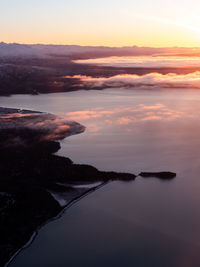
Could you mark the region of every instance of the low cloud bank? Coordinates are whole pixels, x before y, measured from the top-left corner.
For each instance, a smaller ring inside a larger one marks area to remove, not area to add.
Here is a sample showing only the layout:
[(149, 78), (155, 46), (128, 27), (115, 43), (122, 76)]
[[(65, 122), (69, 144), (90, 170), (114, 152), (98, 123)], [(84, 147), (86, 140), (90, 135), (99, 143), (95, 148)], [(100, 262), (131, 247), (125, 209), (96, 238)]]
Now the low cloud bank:
[[(1, 135), (0, 142), (6, 143), (9, 145), (21, 144), (22, 145), (27, 145), (31, 144), (35, 142), (59, 140), (71, 135), (83, 132), (86, 128), (78, 123), (61, 118), (51, 114), (20, 110), (3, 108), (0, 108), (0, 131)], [(1, 140), (3, 136), (4, 140)]]
[(187, 56), (138, 56), (130, 57), (132, 56), (128, 57), (112, 57), (100, 58), (81, 60), (75, 60), (76, 63), (83, 64), (89, 64), (99, 66), (105, 66), (123, 68), (199, 68), (200, 66), (200, 57), (195, 56), (191, 57)]
[(187, 48), (181, 47), (163, 48), (141, 47), (134, 46), (130, 47), (113, 47), (91, 46), (65, 45), (60, 45), (30, 44), (26, 44), (8, 43), (0, 42), (0, 57), (34, 57), (45, 58), (51, 56), (67, 56), (71, 58), (78, 59), (95, 58), (100, 57), (123, 56), (145, 56), (159, 54), (170, 54), (176, 55), (174, 54), (183, 55), (200, 55), (200, 48)]
[(80, 75), (70, 76), (70, 78), (79, 79), (80, 81), (80, 85), (85, 86), (91, 88), (105, 88), (128, 87), (148, 87), (179, 88), (196, 88), (200, 89), (200, 72), (196, 72), (183, 75), (178, 75), (173, 73), (165, 74), (165, 75), (158, 73), (150, 73), (142, 76), (126, 74), (122, 75), (118, 75), (107, 78), (95, 78), (88, 76), (84, 76)]

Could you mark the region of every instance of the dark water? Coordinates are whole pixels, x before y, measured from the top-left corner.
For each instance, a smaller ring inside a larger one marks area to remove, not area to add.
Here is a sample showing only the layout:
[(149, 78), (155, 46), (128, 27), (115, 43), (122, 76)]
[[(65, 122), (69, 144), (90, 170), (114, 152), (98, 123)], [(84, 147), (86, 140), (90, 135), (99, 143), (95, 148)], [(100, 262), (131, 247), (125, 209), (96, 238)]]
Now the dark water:
[(58, 154), (68, 156), (76, 162), (91, 164), (103, 170), (129, 171), (137, 174), (141, 171), (161, 171), (165, 170), (177, 172), (177, 178), (171, 181), (162, 181), (154, 178), (148, 179), (137, 178), (136, 181), (128, 183), (118, 182), (109, 183), (98, 191), (89, 195), (65, 212), (64, 216), (56, 221), (50, 223), (41, 229), (38, 236), (29, 248), (22, 251), (10, 265), (15, 267), (32, 266), (106, 266), (169, 267), (200, 266), (200, 214), (199, 210), (200, 194), (200, 90), (179, 90), (127, 90), (115, 89), (102, 91), (90, 91), (34, 96), (16, 96), (0, 98), (0, 106), (25, 108), (55, 113), (77, 121), (88, 127), (85, 133), (67, 138), (62, 143), (62, 148)]

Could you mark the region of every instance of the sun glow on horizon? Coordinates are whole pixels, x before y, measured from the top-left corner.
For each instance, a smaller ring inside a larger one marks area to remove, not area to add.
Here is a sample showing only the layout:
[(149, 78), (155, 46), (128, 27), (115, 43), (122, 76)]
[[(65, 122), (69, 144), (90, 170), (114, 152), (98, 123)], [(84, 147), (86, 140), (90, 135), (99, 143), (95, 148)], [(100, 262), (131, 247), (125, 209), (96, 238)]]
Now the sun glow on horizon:
[[(78, 0), (74, 1), (70, 1), (58, 0), (59, 1), (35, 0), (26, 1), (24, 0), (8, 0), (3, 3), (0, 10), (0, 21), (1, 41), (10, 43), (14, 42), (32, 44), (38, 43), (49, 44), (68, 44), (88, 46), (116, 46), (114, 47), (129, 46), (170, 47), (177, 46), (192, 47), (196, 47), (200, 46), (200, 19), (196, 12), (200, 9), (200, 2), (195, 0), (188, 1), (182, 0), (169, 0), (163, 3), (159, 0), (142, 0), (136, 3), (131, 0), (116, 0), (104, 1), (88, 0), (82, 1)], [(37, 20), (35, 20), (35, 14), (37, 14)]]

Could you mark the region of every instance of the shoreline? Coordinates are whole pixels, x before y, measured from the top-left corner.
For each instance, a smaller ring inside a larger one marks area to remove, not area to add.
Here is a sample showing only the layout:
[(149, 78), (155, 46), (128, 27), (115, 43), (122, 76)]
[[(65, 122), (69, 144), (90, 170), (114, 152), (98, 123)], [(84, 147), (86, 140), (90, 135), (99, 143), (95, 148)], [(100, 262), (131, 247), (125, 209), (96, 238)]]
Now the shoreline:
[(2, 267), (8, 267), (22, 251), (26, 249), (32, 245), (30, 244), (32, 244), (39, 233), (40, 229), (41, 229), (46, 225), (52, 222), (57, 220), (62, 217), (66, 210), (67, 210), (82, 199), (83, 198), (87, 197), (90, 194), (96, 191), (109, 183), (110, 182), (105, 182), (93, 188), (91, 188), (87, 191), (78, 197), (75, 198), (70, 201), (65, 205), (58, 215), (50, 219), (42, 225), (38, 227), (33, 234), (28, 242), (13, 255), (12, 258)]
[[(0, 241), (1, 250), (0, 259), (2, 265), (5, 265), (9, 258), (13, 258), (17, 251), (24, 247), (24, 244), (28, 244), (33, 237), (33, 233), (42, 226), (62, 212), (63, 209), (86, 194), (95, 190), (108, 181), (117, 180), (122, 180), (129, 181), (134, 180), (136, 176), (134, 174), (126, 173), (108, 172), (100, 171), (93, 166), (73, 163), (69, 158), (59, 156), (55, 154), (61, 147), (58, 141), (76, 133), (82, 133), (86, 128), (78, 123), (69, 121), (48, 113), (32, 112), (28, 110), (20, 110), (16, 109), (2, 108), (0, 111), (0, 131), (1, 135), (0, 146), (0, 161), (1, 159), (0, 171), (3, 175), (0, 180), (1, 189), (2, 193), (0, 197), (2, 203), (0, 207), (1, 215), (0, 226), (2, 238)], [(90, 188), (73, 187), (73, 185), (90, 184), (101, 181), (101, 185)], [(52, 195), (54, 192), (67, 200), (66, 205), (62, 206)]]
[[(42, 113), (6, 108), (0, 110), (0, 132), (1, 136), (0, 145), (0, 171), (3, 175), (0, 180), (2, 194), (0, 196), (1, 204), (0, 209), (1, 213), (0, 220), (0, 233), (2, 237), (0, 241), (0, 261), (2, 265), (8, 266), (9, 262), (16, 257), (21, 250), (31, 244), (37, 234), (39, 229), (51, 221), (57, 219), (62, 216), (63, 212), (77, 201), (88, 194), (97, 190), (111, 181), (122, 181), (127, 182), (134, 181), (137, 176), (131, 173), (127, 173), (110, 171), (101, 171), (90, 165), (73, 163), (71, 159), (57, 155), (55, 154), (61, 147), (59, 140), (63, 139), (75, 133), (81, 133), (85, 127), (75, 122), (70, 122), (49, 113)], [(156, 177), (160, 179), (172, 179), (171, 175), (175, 175), (169, 172), (154, 173), (141, 173), (147, 177)], [(53, 196), (57, 194), (58, 200)], [(62, 205), (63, 200), (66, 204)], [(90, 186), (94, 183), (94, 187)]]

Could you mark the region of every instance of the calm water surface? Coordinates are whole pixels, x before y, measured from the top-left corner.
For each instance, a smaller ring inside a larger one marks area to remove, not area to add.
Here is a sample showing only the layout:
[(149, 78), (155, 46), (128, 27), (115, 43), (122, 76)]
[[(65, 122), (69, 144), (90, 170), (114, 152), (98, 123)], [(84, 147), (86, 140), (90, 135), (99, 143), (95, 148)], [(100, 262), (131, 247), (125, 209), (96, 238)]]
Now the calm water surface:
[(172, 267), (200, 266), (200, 213), (199, 209), (200, 199), (200, 90), (177, 89), (145, 90), (112, 89), (101, 91), (83, 91), (68, 93), (32, 96), (22, 95), (0, 98), (0, 106), (24, 108), (49, 112), (80, 122), (87, 127), (86, 132), (82, 134), (70, 137), (62, 141), (62, 148), (58, 154), (68, 156), (76, 162), (91, 164), (103, 170), (129, 171), (137, 174), (141, 171), (175, 171), (178, 177), (171, 181), (162, 181), (154, 178), (148, 179), (138, 178), (131, 183), (112, 182), (78, 202), (64, 213), (63, 217), (44, 226), (31, 246), (20, 253), (10, 265), (14, 267), (37, 266), (73, 266), (98, 266)]

